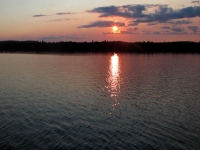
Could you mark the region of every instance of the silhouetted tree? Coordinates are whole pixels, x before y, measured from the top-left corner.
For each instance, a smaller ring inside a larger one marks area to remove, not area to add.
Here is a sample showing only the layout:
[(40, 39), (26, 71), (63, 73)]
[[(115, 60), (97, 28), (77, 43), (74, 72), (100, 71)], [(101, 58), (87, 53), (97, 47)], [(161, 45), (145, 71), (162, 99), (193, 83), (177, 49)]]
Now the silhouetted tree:
[(149, 42), (142, 41), (144, 42), (138, 42), (130, 43), (132, 42), (112, 41), (105, 41), (107, 40), (100, 42), (95, 41), (89, 42), (71, 42), (73, 41), (66, 42), (60, 41), (62, 42), (46, 42), (42, 40), (41, 42), (39, 41), (0, 41), (0, 52), (7, 53), (61, 53), (59, 54), (66, 53), (108, 53), (112, 52), (125, 53), (144, 53), (148, 54), (153, 53), (196, 53), (200, 54), (200, 41), (198, 42), (192, 42), (188, 41), (186, 42), (182, 41), (178, 42), (171, 42), (155, 43), (148, 41)]

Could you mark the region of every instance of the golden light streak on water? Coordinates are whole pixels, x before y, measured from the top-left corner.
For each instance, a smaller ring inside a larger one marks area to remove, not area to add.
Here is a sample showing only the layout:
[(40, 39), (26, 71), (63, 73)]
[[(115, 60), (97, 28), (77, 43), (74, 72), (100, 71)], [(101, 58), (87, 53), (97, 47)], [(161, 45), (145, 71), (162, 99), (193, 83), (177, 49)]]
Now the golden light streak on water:
[[(108, 85), (107, 87), (110, 94), (110, 97), (114, 99), (113, 103), (112, 104), (112, 111), (114, 111), (117, 106), (118, 105), (120, 104), (117, 98), (120, 92), (120, 86), (121, 82), (120, 73), (120, 67), (119, 56), (117, 54), (113, 54), (115, 55), (111, 56), (110, 63), (109, 71), (109, 75), (107, 79)], [(110, 113), (111, 115), (111, 112)]]
[(119, 56), (118, 58), (117, 54), (115, 54), (111, 57), (110, 72), (111, 72), (110, 77), (110, 81), (109, 79), (110, 85), (110, 90), (111, 88), (110, 96), (113, 97), (117, 97), (119, 92), (120, 92), (119, 76)]

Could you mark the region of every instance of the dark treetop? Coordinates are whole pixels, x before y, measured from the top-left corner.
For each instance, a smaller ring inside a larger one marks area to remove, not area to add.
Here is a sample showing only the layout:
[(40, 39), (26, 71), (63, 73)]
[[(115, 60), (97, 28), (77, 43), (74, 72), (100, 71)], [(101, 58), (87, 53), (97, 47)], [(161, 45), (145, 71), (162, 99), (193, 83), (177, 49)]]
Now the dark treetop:
[(0, 53), (55, 53), (59, 54), (72, 53), (114, 53), (112, 52), (121, 53), (144, 53), (148, 54), (155, 53), (196, 53), (200, 54), (200, 41), (199, 43), (195, 42), (180, 42), (182, 41), (176, 42), (165, 42), (159, 43), (149, 42), (139, 42), (131, 43), (119, 41), (113, 41), (91, 42), (60, 42), (28, 41), (0, 41)]

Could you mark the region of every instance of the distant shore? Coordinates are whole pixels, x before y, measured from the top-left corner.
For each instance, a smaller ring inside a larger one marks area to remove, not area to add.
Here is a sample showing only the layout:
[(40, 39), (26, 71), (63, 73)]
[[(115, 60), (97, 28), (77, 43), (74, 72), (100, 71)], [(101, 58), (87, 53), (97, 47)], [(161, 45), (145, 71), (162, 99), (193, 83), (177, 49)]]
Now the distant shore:
[(148, 42), (134, 42), (134, 43), (118, 41), (113, 41), (91, 42), (55, 42), (33, 41), (0, 41), (0, 53), (34, 53), (41, 54), (45, 53), (60, 54), (87, 53), (134, 53), (143, 54), (164, 53), (195, 53), (200, 54), (200, 42), (181, 41), (173, 42), (162, 42), (158, 43), (152, 42), (146, 41)]

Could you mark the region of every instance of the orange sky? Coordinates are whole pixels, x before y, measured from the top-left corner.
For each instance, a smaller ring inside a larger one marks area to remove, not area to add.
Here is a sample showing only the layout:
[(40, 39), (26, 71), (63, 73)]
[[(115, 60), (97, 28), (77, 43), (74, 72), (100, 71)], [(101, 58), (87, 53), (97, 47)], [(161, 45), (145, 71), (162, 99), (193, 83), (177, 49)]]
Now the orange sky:
[[(0, 40), (33, 40), (56, 41), (99, 41), (106, 40), (111, 41), (116, 40), (132, 42), (137, 41), (200, 41), (200, 7), (198, 1), (164, 0), (158, 4), (158, 2), (154, 0), (135, 0), (134, 2), (131, 0), (116, 0), (104, 1), (84, 0), (86, 1), (71, 0), (67, 1), (63, 0), (59, 1), (59, 3), (55, 0), (44, 0), (41, 2), (33, 0), (26, 1), (24, 0), (15, 1), (11, 0), (2, 0), (0, 3)], [(115, 24), (119, 28), (114, 33), (112, 29)]]

